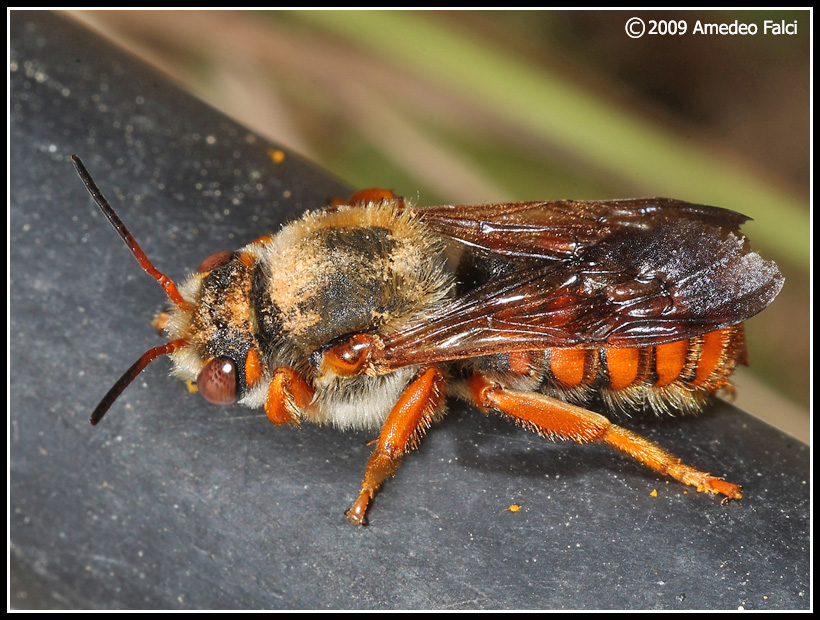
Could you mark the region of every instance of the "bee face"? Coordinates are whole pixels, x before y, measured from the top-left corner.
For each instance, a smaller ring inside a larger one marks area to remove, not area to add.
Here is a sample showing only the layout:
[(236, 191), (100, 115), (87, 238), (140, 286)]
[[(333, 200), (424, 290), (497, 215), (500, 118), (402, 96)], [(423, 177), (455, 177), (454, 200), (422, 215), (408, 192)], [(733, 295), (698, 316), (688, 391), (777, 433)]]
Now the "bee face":
[[(596, 395), (610, 409), (643, 408), (695, 412), (718, 390), (726, 387), (736, 363), (747, 363), (742, 322), (768, 306), (784, 284), (777, 267), (750, 250), (739, 229), (746, 217), (730, 211), (667, 199), (584, 202), (569, 201), (413, 208), (386, 190), (366, 190), (352, 196), (349, 204), (315, 212), (237, 251), (212, 254), (179, 288), (152, 265), (75, 156), (75, 165), (92, 196), (144, 269), (162, 285), (173, 305), (161, 323), (171, 340), (146, 352), (108, 392), (90, 418), (95, 425), (134, 378), (156, 357), (170, 355), (176, 376), (196, 383), (205, 399), (220, 404), (235, 402), (262, 409), (273, 424), (299, 424), (302, 420), (345, 428), (381, 429), (358, 497), (347, 514), (352, 523), (363, 525), (373, 496), (436, 419), (444, 414), (446, 394), (464, 398), (481, 409), (496, 411), (528, 429), (550, 438), (604, 443), (685, 484), (733, 499), (741, 498), (740, 487), (684, 464), (664, 449), (586, 408)], [(444, 255), (458, 257), (452, 268)]]
[(187, 343), (171, 354), (175, 375), (186, 381), (196, 381), (199, 390), (206, 399), (217, 404), (227, 404), (245, 399), (249, 388), (261, 379), (263, 369), (259, 367), (259, 351), (254, 308), (251, 302), (254, 277), (254, 247), (235, 253), (218, 253), (205, 260), (197, 271), (179, 287), (186, 304), (169, 308), (169, 317), (164, 327), (171, 340), (180, 340)]

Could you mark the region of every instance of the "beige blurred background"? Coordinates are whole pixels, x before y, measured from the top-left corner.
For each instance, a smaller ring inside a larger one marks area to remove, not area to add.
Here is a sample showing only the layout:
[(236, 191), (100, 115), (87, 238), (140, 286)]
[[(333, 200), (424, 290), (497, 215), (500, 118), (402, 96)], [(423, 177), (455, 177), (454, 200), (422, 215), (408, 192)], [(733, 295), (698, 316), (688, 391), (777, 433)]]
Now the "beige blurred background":
[[(424, 204), (575, 198), (579, 199), (667, 196), (730, 208), (755, 218), (743, 228), (759, 251), (776, 260), (786, 276), (786, 287), (771, 307), (747, 323), (752, 367), (738, 372), (736, 405), (809, 443), (810, 431), (810, 13), (806, 11), (340, 11), (93, 11), (68, 14), (151, 63), (194, 93), (247, 126), (311, 160), (354, 187), (384, 186)], [(692, 32), (697, 23), (757, 24), (757, 35), (705, 35)], [(624, 26), (632, 17), (662, 21), (673, 34), (627, 37)], [(764, 21), (796, 27), (796, 34), (764, 34)]]

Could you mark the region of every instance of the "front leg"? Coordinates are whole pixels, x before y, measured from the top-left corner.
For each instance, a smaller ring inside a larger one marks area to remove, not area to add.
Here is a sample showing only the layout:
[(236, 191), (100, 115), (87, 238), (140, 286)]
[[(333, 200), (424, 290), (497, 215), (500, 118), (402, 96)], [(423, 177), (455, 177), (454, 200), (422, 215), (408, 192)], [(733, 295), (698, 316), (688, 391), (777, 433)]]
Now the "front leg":
[(287, 367), (277, 367), (274, 372), (272, 379), (269, 385), (264, 405), (265, 412), (269, 420), (277, 426), (288, 424), (299, 426), (299, 412), (310, 404), (314, 395), (314, 389), (295, 371)]
[(376, 492), (386, 478), (394, 474), (399, 465), (404, 454), (417, 447), (419, 441), (433, 421), (433, 416), (440, 410), (444, 400), (445, 377), (442, 371), (434, 367), (423, 370), (418, 376), (405, 390), (388, 416), (383, 426), (375, 448), (368, 461), (360, 493), (356, 501), (346, 514), (352, 524), (367, 525), (366, 512)]

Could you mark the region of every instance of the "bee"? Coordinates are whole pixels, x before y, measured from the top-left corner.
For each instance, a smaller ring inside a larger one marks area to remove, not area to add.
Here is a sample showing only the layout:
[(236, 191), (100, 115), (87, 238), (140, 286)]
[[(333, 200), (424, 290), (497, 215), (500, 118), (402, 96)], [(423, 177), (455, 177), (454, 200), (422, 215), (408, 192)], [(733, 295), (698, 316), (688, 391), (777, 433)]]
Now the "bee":
[(656, 471), (729, 501), (743, 496), (739, 486), (683, 463), (662, 447), (614, 423), (592, 407), (616, 413), (645, 408), (661, 414), (698, 412), (716, 391), (729, 387), (729, 375), (747, 359), (742, 323), (772, 303), (784, 281), (775, 264), (750, 251), (738, 227), (749, 218), (732, 211), (663, 198), (598, 201), (523, 202), (466, 206), (414, 207), (388, 190), (365, 190), (302, 217), (238, 250), (213, 253), (180, 286), (155, 268), (95, 184), (77, 156), (72, 159), (87, 189), (140, 264), (164, 289), (171, 305), (158, 321), (169, 341), (144, 353), (103, 398), (90, 418), (96, 425), (128, 385), (157, 357), (170, 356), (176, 377), (194, 383), (208, 402), (261, 408), (274, 425), (329, 424), (344, 429), (379, 430), (357, 499), (346, 513), (352, 524), (364, 525), (375, 494), (445, 411), (447, 397), (462, 398), (485, 412), (493, 411), (549, 439), (608, 444)]

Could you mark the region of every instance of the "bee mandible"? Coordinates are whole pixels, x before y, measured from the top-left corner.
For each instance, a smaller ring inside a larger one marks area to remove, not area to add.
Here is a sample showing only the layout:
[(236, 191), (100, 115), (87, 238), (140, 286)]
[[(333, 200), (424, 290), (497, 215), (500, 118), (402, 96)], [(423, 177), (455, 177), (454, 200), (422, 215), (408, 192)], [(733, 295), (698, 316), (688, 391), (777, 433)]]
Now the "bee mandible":
[(600, 201), (523, 202), (466, 206), (414, 207), (388, 190), (364, 190), (284, 226), (278, 233), (260, 237), (239, 250), (213, 253), (180, 286), (156, 269), (101, 193), (78, 157), (72, 159), (87, 189), (144, 270), (162, 285), (171, 304), (158, 321), (170, 340), (147, 351), (111, 388), (90, 417), (96, 425), (123, 391), (150, 362), (165, 354), (172, 359), (174, 376), (194, 383), (209, 402), (263, 408), (272, 424), (297, 426), (305, 422), (379, 431), (358, 496), (346, 514), (352, 523), (364, 526), (374, 495), (445, 411), (447, 397), (462, 398), (483, 411), (495, 411), (523, 427), (550, 439), (603, 443), (680, 482), (731, 500), (742, 498), (741, 487), (685, 464), (655, 443), (617, 425), (591, 407), (613, 412), (647, 409), (660, 413), (697, 413), (714, 393), (726, 387), (737, 363), (748, 363), (742, 323), (772, 303), (784, 281), (775, 264), (750, 251), (738, 227), (749, 218), (728, 210), (661, 198)]

